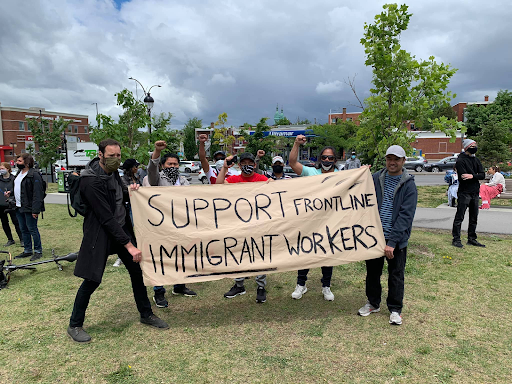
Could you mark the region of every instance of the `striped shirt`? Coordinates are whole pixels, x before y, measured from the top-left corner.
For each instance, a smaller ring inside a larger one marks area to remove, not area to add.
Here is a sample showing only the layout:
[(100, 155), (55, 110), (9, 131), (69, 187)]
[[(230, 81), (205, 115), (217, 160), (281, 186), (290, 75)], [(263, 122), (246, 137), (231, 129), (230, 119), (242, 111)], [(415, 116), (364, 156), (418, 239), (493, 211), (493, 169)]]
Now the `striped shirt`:
[(395, 176), (391, 176), (386, 173), (385, 178), (383, 196), (381, 208), (379, 213), (385, 238), (387, 239), (391, 233), (392, 227), (393, 201), (394, 194), (396, 187), (401, 179), (402, 175)]

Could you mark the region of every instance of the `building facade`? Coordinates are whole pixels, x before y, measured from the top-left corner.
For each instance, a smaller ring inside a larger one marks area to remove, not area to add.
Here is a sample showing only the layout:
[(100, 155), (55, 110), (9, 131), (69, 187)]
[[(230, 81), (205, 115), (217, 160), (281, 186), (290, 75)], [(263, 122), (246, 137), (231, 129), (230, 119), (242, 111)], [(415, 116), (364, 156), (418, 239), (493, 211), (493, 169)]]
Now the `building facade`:
[(492, 103), (493, 102), (489, 101), (489, 97), (490, 96), (486, 95), (484, 97), (484, 101), (476, 102), (462, 102), (458, 103), (453, 106), (452, 107), (455, 112), (457, 116), (457, 120), (460, 122), (465, 122), (466, 120), (465, 112), (467, 107), (470, 105), (487, 106), (487, 105)]
[(90, 141), (89, 132), (88, 116), (68, 113), (47, 111), (43, 108), (33, 107), (27, 109), (14, 107), (5, 107), (0, 104), (0, 161), (8, 161), (15, 160), (15, 156), (26, 152), (27, 147), (34, 144), (34, 139), (32, 134), (29, 129), (27, 119), (33, 118), (49, 120), (49, 127), (52, 128), (52, 122), (61, 118), (70, 122), (67, 128), (66, 133), (69, 142), (86, 142)]

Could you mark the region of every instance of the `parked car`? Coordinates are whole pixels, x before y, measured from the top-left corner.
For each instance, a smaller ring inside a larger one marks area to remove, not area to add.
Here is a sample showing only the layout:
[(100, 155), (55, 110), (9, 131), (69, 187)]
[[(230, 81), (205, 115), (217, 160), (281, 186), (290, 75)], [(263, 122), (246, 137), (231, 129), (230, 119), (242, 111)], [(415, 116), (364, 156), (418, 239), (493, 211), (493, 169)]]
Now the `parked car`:
[(315, 167), (315, 162), (314, 162), (310, 160), (299, 160), (298, 162), (304, 166), (311, 167)]
[(407, 157), (404, 166), (407, 169), (416, 170), (414, 171), (419, 172), (423, 171), (423, 166), (429, 162), (423, 157), (421, 156), (417, 156), (415, 157)]
[(190, 173), (194, 172), (198, 172), (202, 169), (200, 161), (186, 161), (180, 160), (180, 172)]
[(301, 175), (297, 175), (290, 166), (284, 166), (283, 169), (284, 174), (285, 174), (293, 178), (298, 177)]
[(451, 156), (443, 159), (437, 162), (433, 163), (428, 163), (423, 165), (423, 169), (428, 172), (439, 173), (440, 171), (451, 170), (455, 165), (457, 158), (457, 156)]

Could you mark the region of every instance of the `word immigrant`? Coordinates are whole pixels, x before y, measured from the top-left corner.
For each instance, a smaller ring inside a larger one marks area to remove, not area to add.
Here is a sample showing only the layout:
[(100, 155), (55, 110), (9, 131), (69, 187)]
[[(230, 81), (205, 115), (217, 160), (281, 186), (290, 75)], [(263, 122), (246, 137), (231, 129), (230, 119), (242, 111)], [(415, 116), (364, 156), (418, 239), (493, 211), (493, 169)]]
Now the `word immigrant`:
[(373, 182), (369, 171), (366, 167), (357, 169), (309, 177), (271, 182), (227, 184), (204, 187), (198, 186), (176, 187), (145, 187), (130, 193), (137, 243), (143, 254), (141, 265), (146, 285), (153, 286), (196, 282), (297, 270), (325, 266), (334, 266), (383, 256), (385, 243), (378, 211)]

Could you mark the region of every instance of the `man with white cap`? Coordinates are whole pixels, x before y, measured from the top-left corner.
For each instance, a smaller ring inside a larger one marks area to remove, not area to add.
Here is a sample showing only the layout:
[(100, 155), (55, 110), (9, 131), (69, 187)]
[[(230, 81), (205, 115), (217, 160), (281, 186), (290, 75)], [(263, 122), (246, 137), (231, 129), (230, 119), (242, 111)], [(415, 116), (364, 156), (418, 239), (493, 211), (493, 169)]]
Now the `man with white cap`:
[(276, 180), (287, 179), (292, 178), (288, 175), (284, 173), (284, 161), (282, 157), (280, 156), (274, 156), (272, 159), (272, 172), (267, 172), (266, 170), (263, 174), (267, 177)]
[(479, 206), (479, 195), (480, 185), (479, 180), (483, 180), (485, 176), (484, 168), (479, 160), (475, 155), (477, 151), (477, 144), (474, 140), (468, 139), (464, 139), (463, 144), (464, 151), (458, 157), (455, 165), (459, 181), (457, 209), (453, 224), (452, 233), (453, 238), (452, 245), (459, 248), (463, 247), (461, 240), (461, 225), (464, 219), (466, 209), (469, 208), (468, 240), (467, 244), (480, 247), (486, 247), (477, 241), (476, 229)]
[(406, 153), (403, 148), (397, 145), (392, 145), (386, 150), (386, 168), (372, 175), (375, 187), (379, 213), (386, 242), (385, 251), (385, 256), (379, 258), (366, 261), (367, 274), (366, 279), (366, 294), (369, 302), (357, 311), (360, 316), (367, 316), (374, 312), (380, 312), (380, 306), (382, 289), (380, 281), (385, 258), (388, 263), (388, 291), (387, 304), (390, 314), (389, 323), (393, 325), (402, 325), (401, 313), (403, 305), (404, 285), (404, 275), (406, 260), (408, 240), (410, 236), (417, 203), (417, 190), (413, 176), (408, 174), (404, 166)]

